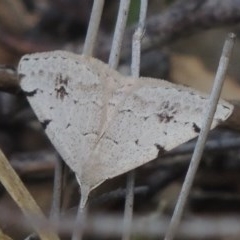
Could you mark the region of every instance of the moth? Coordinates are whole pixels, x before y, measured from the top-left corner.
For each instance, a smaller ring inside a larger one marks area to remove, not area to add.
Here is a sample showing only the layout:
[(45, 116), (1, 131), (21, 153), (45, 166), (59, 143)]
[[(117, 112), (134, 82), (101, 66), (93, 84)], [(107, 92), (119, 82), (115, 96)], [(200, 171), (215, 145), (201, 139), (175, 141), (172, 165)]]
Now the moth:
[[(160, 155), (197, 136), (201, 128), (203, 115), (208, 102), (208, 96), (190, 88), (173, 84), (164, 80), (143, 77), (137, 78), (123, 76), (104, 63), (94, 58), (63, 51), (54, 51), (27, 55), (21, 58), (18, 69), (18, 73), (21, 87), (36, 115), (44, 128), (47, 135), (56, 149), (75, 174), (80, 185), (82, 202), (81, 206), (84, 207), (90, 191), (106, 180), (129, 171), (150, 161)], [(221, 121), (225, 121), (231, 114), (234, 107), (228, 102), (221, 100), (218, 105), (211, 128), (216, 127)]]

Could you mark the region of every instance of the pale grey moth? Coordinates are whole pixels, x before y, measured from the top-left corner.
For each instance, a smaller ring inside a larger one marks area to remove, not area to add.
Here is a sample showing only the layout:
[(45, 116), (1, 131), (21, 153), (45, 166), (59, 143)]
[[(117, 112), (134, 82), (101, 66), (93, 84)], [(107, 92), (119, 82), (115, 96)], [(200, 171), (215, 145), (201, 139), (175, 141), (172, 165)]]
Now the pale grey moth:
[[(43, 125), (48, 136), (53, 144), (64, 160), (75, 173), (80, 184), (82, 196), (82, 207), (85, 205), (89, 192), (107, 179), (115, 177), (150, 161), (162, 154), (197, 136), (201, 128), (204, 111), (208, 102), (207, 96), (193, 89), (173, 84), (160, 79), (144, 78), (136, 79), (120, 75), (117, 71), (113, 70), (106, 64), (94, 58), (61, 51), (38, 53), (23, 56), (19, 64), (18, 71), (21, 86), (39, 120)], [(211, 128), (215, 127), (230, 116), (234, 107), (226, 101), (220, 100)]]

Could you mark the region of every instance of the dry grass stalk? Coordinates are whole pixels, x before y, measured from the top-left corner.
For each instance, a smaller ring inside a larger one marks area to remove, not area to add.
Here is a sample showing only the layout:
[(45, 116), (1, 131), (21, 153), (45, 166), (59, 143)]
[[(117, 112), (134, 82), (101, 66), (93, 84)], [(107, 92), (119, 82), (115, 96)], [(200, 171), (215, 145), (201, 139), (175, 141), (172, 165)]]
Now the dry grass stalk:
[[(16, 203), (20, 208), (35, 230), (41, 239), (42, 240), (59, 240), (58, 236), (48, 227), (47, 220), (39, 207), (15, 171), (9, 163), (7, 159), (0, 149), (0, 180), (7, 191)], [(36, 222), (35, 219), (39, 219)], [(43, 223), (45, 224), (38, 224)]]

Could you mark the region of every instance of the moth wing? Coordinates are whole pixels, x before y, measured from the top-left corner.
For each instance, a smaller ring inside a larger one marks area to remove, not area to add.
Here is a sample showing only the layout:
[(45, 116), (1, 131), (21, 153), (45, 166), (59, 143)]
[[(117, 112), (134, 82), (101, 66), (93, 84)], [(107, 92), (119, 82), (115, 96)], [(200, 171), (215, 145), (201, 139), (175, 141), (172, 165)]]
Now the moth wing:
[[(107, 88), (106, 84), (107, 78), (104, 74), (107, 72), (106, 65), (94, 60), (94, 59), (62, 51), (56, 51), (52, 52), (40, 53), (26, 55), (22, 58), (19, 64), (18, 73), (21, 80), (20, 84), (28, 99), (32, 108), (45, 129), (45, 131), (52, 143), (71, 169), (79, 175), (81, 175), (83, 162), (87, 162), (92, 151), (96, 144), (103, 127), (106, 117), (106, 96)], [(118, 73), (114, 72), (113, 75)]]
[[(201, 125), (205, 107), (208, 103), (207, 97), (192, 89), (178, 86), (162, 80), (146, 78), (137, 79), (123, 77), (103, 63), (95, 59), (61, 51), (27, 55), (22, 58), (19, 65), (18, 72), (21, 79), (21, 86), (37, 116), (42, 123), (49, 138), (62, 157), (75, 173), (80, 183), (83, 197), (82, 206), (85, 204), (89, 191), (97, 186), (105, 180), (114, 177), (137, 167), (153, 159), (160, 153), (168, 151), (198, 135)], [(214, 119), (212, 129), (221, 121), (225, 120), (232, 114), (233, 106), (227, 102), (221, 101), (218, 106)]]
[[(117, 112), (99, 141), (98, 144), (89, 160), (84, 172), (80, 178), (80, 182), (92, 189), (107, 179), (112, 178), (144, 164), (156, 158), (158, 155), (170, 150), (187, 141), (197, 136), (201, 128), (206, 106), (208, 105), (208, 97), (201, 93), (190, 88), (179, 86), (162, 80), (147, 78), (140, 78), (131, 92), (117, 109)], [(227, 119), (231, 114), (233, 110), (233, 106), (225, 101), (220, 101), (215, 114), (211, 129), (217, 126), (219, 122)]]

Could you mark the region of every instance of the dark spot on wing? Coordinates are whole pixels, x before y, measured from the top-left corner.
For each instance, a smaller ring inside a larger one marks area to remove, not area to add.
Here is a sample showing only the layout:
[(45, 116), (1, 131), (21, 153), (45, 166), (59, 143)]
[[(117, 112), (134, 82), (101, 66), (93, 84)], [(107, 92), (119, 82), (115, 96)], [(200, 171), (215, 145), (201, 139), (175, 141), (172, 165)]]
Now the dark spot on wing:
[(70, 124), (69, 122), (66, 127), (66, 129), (72, 125)]
[(37, 93), (37, 89), (36, 89), (32, 91), (23, 91), (26, 96), (28, 97), (32, 97)]
[(215, 119), (215, 120), (217, 124), (218, 125), (222, 123), (224, 121), (218, 118)]
[(23, 58), (23, 61), (29, 61), (29, 58)]
[(42, 76), (44, 75), (44, 71), (43, 70), (39, 70), (39, 75)]
[(121, 113), (126, 112), (132, 112), (132, 110), (130, 109), (127, 109), (125, 110), (118, 111)]
[(86, 132), (81, 134), (84, 136), (86, 136), (92, 134), (96, 135), (100, 134), (96, 131), (92, 131), (94, 132)]
[(67, 91), (66, 90), (67, 84), (68, 86), (69, 77), (63, 77), (63, 76), (60, 72), (56, 77), (55, 82), (56, 89), (55, 87), (56, 95), (56, 97), (61, 99), (62, 101), (66, 95), (68, 95)]
[(47, 119), (42, 122), (41, 123), (42, 126), (45, 131), (47, 127), (52, 120), (51, 119)]
[(162, 122), (167, 123), (171, 121), (174, 117), (169, 115), (165, 110), (164, 112), (163, 112), (159, 114), (157, 114), (158, 117), (160, 122)]
[(195, 124), (197, 123), (193, 123), (193, 130), (197, 133), (199, 133), (201, 129), (200, 128), (200, 127)]
[(65, 99), (63, 98), (68, 95), (68, 94), (64, 86), (59, 87), (61, 88), (55, 88), (56, 94), (56, 98), (60, 98), (61, 100)]
[[(160, 109), (164, 110), (162, 112), (158, 114), (159, 120), (161, 122), (167, 123), (174, 119), (174, 114), (175, 116), (178, 112), (179, 107), (180, 109), (180, 104), (178, 102), (174, 102), (172, 103), (169, 101), (163, 101)], [(176, 120), (173, 121), (176, 122)]]
[(18, 77), (20, 81), (25, 77), (26, 77), (26, 75), (21, 73), (17, 75), (19, 76)]
[(139, 142), (138, 138), (136, 141), (135, 139), (135, 143), (137, 146)]
[(198, 113), (202, 113), (203, 109), (199, 107), (194, 110)]
[(222, 105), (223, 107), (224, 108), (229, 110), (230, 108), (228, 106)]
[(75, 105), (76, 104), (79, 102), (76, 100), (73, 101)]
[(67, 77), (62, 77), (64, 76), (60, 73), (59, 73), (56, 78), (56, 85), (62, 85), (67, 86), (68, 85), (69, 77), (65, 76)]
[(115, 140), (109, 137), (106, 137), (106, 139), (111, 141), (115, 144), (118, 145), (119, 144), (118, 141)]
[(168, 109), (169, 107), (169, 101), (165, 101), (164, 103), (163, 101), (163, 105), (164, 109)]
[(164, 133), (163, 131), (164, 135), (167, 135), (167, 132), (164, 131)]
[(165, 152), (166, 154), (166, 151), (164, 147), (159, 144), (156, 143), (154, 144), (157, 149), (159, 152), (158, 151), (158, 156), (160, 156), (164, 154)]

